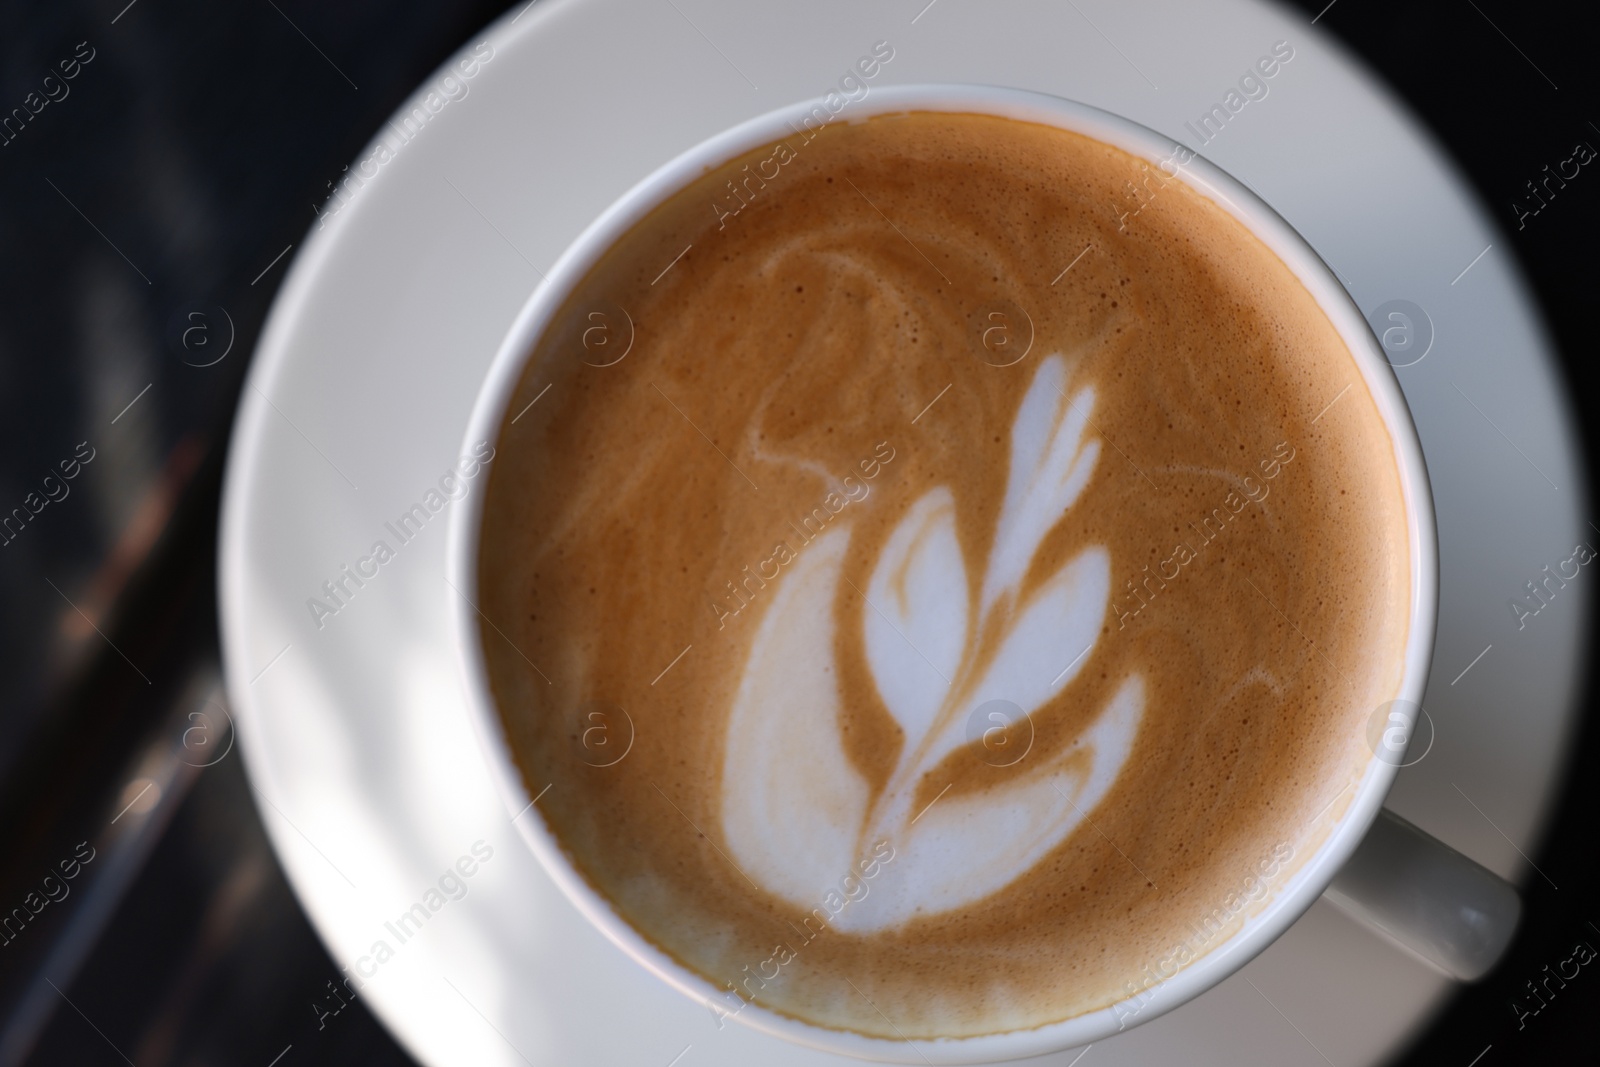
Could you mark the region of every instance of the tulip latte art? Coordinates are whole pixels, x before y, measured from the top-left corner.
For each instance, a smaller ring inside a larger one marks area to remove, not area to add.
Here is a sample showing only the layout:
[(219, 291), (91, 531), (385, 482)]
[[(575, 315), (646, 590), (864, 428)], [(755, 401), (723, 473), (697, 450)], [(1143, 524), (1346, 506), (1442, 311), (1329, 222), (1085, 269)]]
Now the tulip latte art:
[[(1116, 149), (1071, 133), (997, 117), (915, 113), (802, 132), (705, 174), (632, 229), (580, 283), (533, 354), (510, 406), (487, 487), (477, 592), (490, 682), (530, 797), (579, 871), (637, 931), (721, 990), (719, 1019), (752, 1003), (818, 1024), (892, 1038), (956, 1037), (1037, 1026), (1125, 1000), (1173, 943), (1220, 944), (1188, 933), (1202, 923), (1240, 925), (1269, 899), (1237, 901), (1236, 887), (1277, 844), (1309, 857), (1371, 760), (1365, 723), (1398, 686), (1408, 615), (1407, 526), (1391, 441), (1352, 358), (1311, 296), (1266, 247), (1207, 199)], [(1128, 183), (1160, 189), (1132, 227), (1121, 223)]]

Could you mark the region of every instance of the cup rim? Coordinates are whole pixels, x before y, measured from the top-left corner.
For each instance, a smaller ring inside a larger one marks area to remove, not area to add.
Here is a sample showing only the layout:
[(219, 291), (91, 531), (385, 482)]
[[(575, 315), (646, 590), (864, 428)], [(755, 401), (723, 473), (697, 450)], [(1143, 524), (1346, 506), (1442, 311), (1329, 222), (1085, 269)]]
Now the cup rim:
[[(1396, 376), (1365, 318), (1335, 274), (1295, 229), (1248, 187), (1177, 140), (1116, 114), (1079, 102), (1034, 91), (979, 84), (927, 83), (879, 87), (834, 113), (820, 96), (768, 111), (702, 141), (655, 169), (606, 208), (570, 243), (526, 301), (499, 347), (473, 407), (461, 454), (479, 442), (497, 443), (512, 396), (535, 345), (569, 294), (618, 238), (706, 170), (790, 134), (819, 106), (844, 122), (906, 112), (975, 113), (1051, 126), (1099, 140), (1156, 166), (1183, 150), (1192, 157), (1165, 175), (1184, 182), (1228, 213), (1273, 251), (1314, 298), (1350, 352), (1390, 434), (1407, 517), (1410, 572), (1409, 620), (1400, 683), (1393, 697), (1420, 706), (1432, 656), (1437, 619), (1437, 538), (1435, 512), (1420, 440)], [(1400, 768), (1375, 752), (1355, 786), (1355, 795), (1311, 857), (1232, 936), (1150, 988), (1156, 1001), (1139, 1007), (1130, 1023), (1118, 1014), (1133, 998), (1038, 1027), (966, 1037), (892, 1040), (811, 1024), (750, 1001), (730, 1017), (747, 1026), (812, 1048), (880, 1062), (967, 1064), (1019, 1059), (1086, 1045), (1160, 1016), (1224, 980), (1270, 945), (1317, 900), (1366, 835)], [(451, 512), (447, 546), (447, 579), (460, 595), (451, 599), (450, 631), (471, 722), (497, 790), (521, 836), (568, 899), (606, 937), (656, 976), (702, 1005), (718, 1004), (724, 992), (652, 944), (576, 871), (531, 798), (513, 758), (488, 682), (480, 642), (476, 602), (479, 539), (484, 493), (469, 494)]]

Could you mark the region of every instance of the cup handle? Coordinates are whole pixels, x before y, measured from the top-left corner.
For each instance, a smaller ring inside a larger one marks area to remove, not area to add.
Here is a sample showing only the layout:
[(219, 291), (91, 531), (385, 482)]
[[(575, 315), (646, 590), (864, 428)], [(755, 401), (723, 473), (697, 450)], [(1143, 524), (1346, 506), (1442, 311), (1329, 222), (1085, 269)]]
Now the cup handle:
[(1385, 808), (1324, 894), (1339, 909), (1417, 959), (1452, 978), (1470, 982), (1487, 974), (1509, 945), (1523, 909), (1515, 887)]

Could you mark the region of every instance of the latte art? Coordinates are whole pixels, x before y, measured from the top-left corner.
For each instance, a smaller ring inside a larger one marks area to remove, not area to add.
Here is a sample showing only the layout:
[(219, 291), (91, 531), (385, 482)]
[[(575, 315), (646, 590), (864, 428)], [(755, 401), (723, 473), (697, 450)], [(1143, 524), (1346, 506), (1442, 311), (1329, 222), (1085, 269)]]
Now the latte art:
[[(753, 643), (729, 721), (724, 761), (722, 824), (737, 863), (774, 895), (798, 904), (814, 896), (818, 874), (848, 867), (870, 841), (895, 840), (903, 857), (897, 884), (834, 922), (838, 929), (863, 931), (901, 926), (909, 919), (961, 907), (1008, 885), (1067, 837), (1111, 787), (1131, 751), (1145, 699), (1139, 675), (1129, 676), (1094, 722), (1066, 750), (1005, 787), (916, 811), (918, 788), (945, 758), (965, 743), (966, 709), (1003, 698), (1031, 715), (1058, 694), (1082, 667), (1104, 623), (1109, 590), (1109, 555), (1104, 546), (1089, 546), (1025, 597), (1022, 582), (1043, 538), (1079, 497), (1095, 468), (1100, 446), (1085, 436), (1093, 389), (1067, 395), (1065, 362), (1054, 355), (1041, 364), (1012, 427), (1010, 477), (976, 604), (969, 604), (970, 583), (955, 520), (956, 500), (943, 485), (924, 494), (895, 526), (862, 596), (844, 597), (839, 589), (850, 533), (836, 527), (783, 582)], [(839, 739), (840, 693), (817, 679), (833, 677), (833, 645), (858, 634), (880, 700), (905, 738), (898, 760), (877, 796), (848, 758)], [(836, 604), (846, 605), (844, 628), (835, 619)], [(858, 600), (859, 632), (848, 625)]]
[[(1370, 761), (1366, 721), (1397, 690), (1408, 618), (1407, 522), (1390, 438), (1352, 357), (1314, 299), (1265, 245), (1209, 201), (1173, 180), (1131, 228), (1118, 225), (1123, 188), (1148, 165), (1075, 133), (990, 116), (914, 113), (802, 131), (786, 141), (784, 173), (721, 229), (707, 198), (775, 143), (707, 171), (624, 235), (571, 294), (532, 353), (510, 404), (484, 494), (477, 595), (487, 676), (530, 798), (577, 871), (642, 935), (710, 983), (719, 1020), (753, 1004), (820, 1025), (894, 1039), (957, 1037), (1034, 1027), (1147, 994), (1149, 964), (1189, 945), (1178, 969), (1211, 951), (1290, 883)], [(1280, 842), (1286, 856), (1268, 888), (1222, 913), (1217, 908)], [(595, 358), (595, 315), (627, 343)]]

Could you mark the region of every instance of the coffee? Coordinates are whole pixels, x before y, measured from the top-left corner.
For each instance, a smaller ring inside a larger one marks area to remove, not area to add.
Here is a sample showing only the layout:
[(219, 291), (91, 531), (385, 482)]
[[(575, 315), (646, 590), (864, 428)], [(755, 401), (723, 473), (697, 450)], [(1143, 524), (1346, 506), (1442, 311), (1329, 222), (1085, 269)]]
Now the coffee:
[(631, 229), (583, 279), (531, 355), (507, 412), (485, 496), (477, 588), (489, 682), (529, 794), (575, 867), (643, 936), (723, 991), (719, 1016), (753, 1003), (816, 1024), (895, 1039), (967, 1036), (1042, 1025), (1124, 1000), (1219, 945), (1310, 857), (1371, 760), (1365, 722), (1399, 687), (1410, 587), (1406, 516), (1391, 439), (1353, 358), (1312, 296), (1265, 244), (1181, 181), (1107, 144), (1046, 126), (981, 115), (918, 112), (800, 131), (702, 175)]

